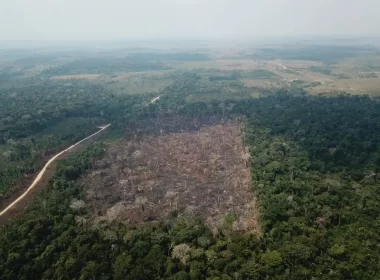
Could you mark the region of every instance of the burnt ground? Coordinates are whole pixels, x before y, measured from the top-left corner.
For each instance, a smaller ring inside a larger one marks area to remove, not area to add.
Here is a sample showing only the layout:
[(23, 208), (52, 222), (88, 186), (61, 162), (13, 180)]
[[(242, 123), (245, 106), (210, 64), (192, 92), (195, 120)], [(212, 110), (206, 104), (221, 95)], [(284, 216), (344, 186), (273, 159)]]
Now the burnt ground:
[(82, 179), (87, 188), (85, 202), (94, 210), (92, 215), (96, 221), (105, 220), (115, 220), (138, 224), (150, 221), (161, 221), (174, 214), (183, 215), (199, 215), (203, 217), (211, 229), (215, 232), (218, 227), (247, 232), (258, 232), (258, 213), (252, 187), (251, 177), (248, 162), (248, 154), (243, 146), (241, 125), (234, 122), (204, 125), (196, 130), (188, 130), (184, 132), (171, 132), (166, 134), (161, 129), (161, 134), (156, 135), (150, 134), (141, 135), (129, 140), (123, 139), (108, 145), (106, 154), (103, 159), (97, 161), (93, 170)]

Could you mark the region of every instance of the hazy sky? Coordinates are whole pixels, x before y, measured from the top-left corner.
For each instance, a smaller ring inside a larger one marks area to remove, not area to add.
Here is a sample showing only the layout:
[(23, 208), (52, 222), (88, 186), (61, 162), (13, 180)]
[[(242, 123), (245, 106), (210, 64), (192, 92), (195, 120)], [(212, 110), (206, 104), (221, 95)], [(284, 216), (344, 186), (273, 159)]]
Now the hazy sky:
[(267, 36), (328, 35), (380, 35), (380, 0), (0, 0), (0, 40), (65, 40), (152, 38), (224, 38), (228, 37), (251, 38)]

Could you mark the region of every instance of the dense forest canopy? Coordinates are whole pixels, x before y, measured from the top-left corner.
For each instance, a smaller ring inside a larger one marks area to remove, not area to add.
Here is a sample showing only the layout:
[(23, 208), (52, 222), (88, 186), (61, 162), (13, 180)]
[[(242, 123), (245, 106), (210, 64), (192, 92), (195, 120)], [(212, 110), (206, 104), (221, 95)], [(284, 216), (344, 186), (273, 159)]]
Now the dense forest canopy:
[(142, 106), (141, 101), (150, 98), (143, 95), (126, 95), (117, 97), (102, 86), (81, 81), (64, 82), (48, 80), (23, 80), (16, 88), (12, 86), (1, 88), (0, 96), (0, 194), (6, 193), (12, 185), (22, 178), (24, 173), (32, 173), (40, 168), (42, 159), (68, 145), (83, 138), (91, 132), (96, 131), (96, 125), (119, 119), (121, 111), (133, 114), (136, 105)]
[[(277, 74), (268, 70), (213, 71), (197, 69), (176, 72), (171, 76), (172, 82), (158, 93), (129, 94), (115, 91), (108, 85), (119, 81), (61, 80), (47, 79), (45, 75), (73, 73), (79, 69), (94, 69), (99, 66), (100, 72), (129, 71), (126, 61), (102, 58), (98, 60), (68, 63), (58, 68), (46, 68), (42, 76), (30, 78), (14, 76), (3, 80), (0, 89), (0, 193), (4, 198), (11, 194), (13, 186), (26, 175), (37, 171), (49, 156), (96, 130), (98, 125), (111, 122), (107, 143), (130, 132), (135, 127), (155, 124), (152, 120), (178, 117), (196, 120), (214, 117), (222, 121), (230, 119), (237, 120), (244, 125), (244, 142), (250, 155), (249, 163), (252, 176), (252, 189), (259, 202), (261, 234), (252, 234), (223, 229), (214, 234), (200, 217), (182, 217), (173, 212), (164, 221), (142, 225), (113, 222), (87, 223), (90, 209), (77, 207), (72, 203), (83, 198), (87, 188), (79, 179), (92, 169), (95, 160), (102, 157), (107, 144), (100, 141), (58, 163), (55, 174), (46, 187), (23, 216), (0, 227), (0, 279), (238, 279), (377, 279), (380, 274), (380, 189), (380, 101), (378, 97), (343, 95), (322, 97), (308, 95), (302, 87), (269, 88), (249, 87), (241, 82), (241, 78), (264, 79), (279, 79)], [(191, 52), (188, 56), (171, 55), (165, 60), (208, 60)], [(149, 61), (163, 59), (161, 54), (154, 55), (148, 54), (141, 70), (152, 69)], [(225, 94), (225, 99), (212, 99), (218, 94)], [(326, 71), (325, 67), (312, 69), (317, 72)], [(252, 91), (258, 91), (259, 95), (252, 96)], [(150, 101), (159, 95), (157, 102)]]

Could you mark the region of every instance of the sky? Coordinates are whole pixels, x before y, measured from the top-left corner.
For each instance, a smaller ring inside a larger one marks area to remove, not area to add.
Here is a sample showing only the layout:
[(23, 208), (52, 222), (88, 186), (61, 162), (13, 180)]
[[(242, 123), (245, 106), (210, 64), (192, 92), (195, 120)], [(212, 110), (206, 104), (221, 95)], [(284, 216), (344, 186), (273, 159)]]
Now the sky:
[(380, 18), (377, 14), (380, 10), (380, 0), (374, 0), (0, 0), (0, 41), (5, 40), (84, 40), (157, 39), (208, 38), (212, 39), (243, 38), (302, 36), (348, 36), (352, 35), (375, 36), (380, 35)]

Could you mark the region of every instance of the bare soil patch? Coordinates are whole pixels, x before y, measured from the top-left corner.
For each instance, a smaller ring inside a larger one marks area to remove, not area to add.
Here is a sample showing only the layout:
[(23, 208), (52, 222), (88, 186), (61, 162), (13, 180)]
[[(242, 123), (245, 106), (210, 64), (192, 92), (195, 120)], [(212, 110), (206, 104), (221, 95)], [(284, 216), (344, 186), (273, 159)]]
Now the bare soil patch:
[(306, 69), (310, 67), (311, 66), (319, 66), (324, 65), (320, 62), (316, 61), (298, 60), (273, 60), (273, 63), (279, 66), (284, 69), (289, 68), (302, 68)]
[(162, 130), (160, 135), (146, 135), (130, 140), (121, 140), (108, 146), (106, 156), (95, 164), (95, 169), (82, 179), (87, 187), (86, 204), (92, 206), (94, 220), (116, 220), (139, 224), (144, 222), (165, 220), (170, 214), (187, 215), (200, 215), (204, 217), (209, 227), (215, 232), (217, 228), (222, 228), (228, 226), (232, 230), (251, 232), (258, 232), (258, 211), (252, 189), (250, 172), (248, 164), (248, 154), (242, 143), (242, 129), (240, 124), (229, 121), (229, 123), (204, 126), (197, 130), (164, 134)]
[(77, 79), (87, 79), (91, 80), (99, 78), (102, 75), (98, 74), (77, 74), (75, 75), (63, 75), (55, 76), (51, 77), (51, 79), (56, 80), (60, 80)]
[(337, 93), (341, 93), (343, 92), (353, 94), (380, 94), (380, 78), (353, 78), (349, 79), (338, 79), (331, 81), (326, 81), (321, 85), (314, 87), (308, 88), (308, 92), (312, 94), (320, 94)]
[(216, 60), (204, 61), (193, 61), (177, 63), (171, 63), (170, 66), (174, 68), (183, 69), (210, 69), (233, 70), (249, 70), (261, 68), (264, 62), (252, 59), (214, 59)]

